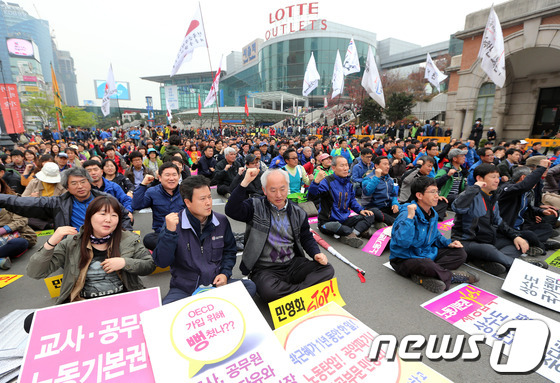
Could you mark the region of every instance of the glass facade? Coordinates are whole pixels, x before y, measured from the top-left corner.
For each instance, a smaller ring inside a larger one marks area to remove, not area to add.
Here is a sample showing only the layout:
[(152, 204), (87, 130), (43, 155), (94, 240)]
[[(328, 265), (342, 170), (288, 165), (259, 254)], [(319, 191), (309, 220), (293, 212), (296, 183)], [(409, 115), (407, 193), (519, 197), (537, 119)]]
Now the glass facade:
[[(211, 72), (202, 72), (204, 73), (199, 73), (179, 75), (172, 77), (166, 77), (164, 81), (160, 83), (160, 90), (161, 110), (167, 110), (167, 106), (165, 94), (165, 86), (176, 85), (178, 88), (178, 96), (179, 108), (180, 110), (189, 109), (198, 109), (198, 97), (200, 94), (201, 103), (204, 103), (212, 85), (213, 78)], [(222, 89), (220, 89), (220, 93), (222, 93)]]
[[(312, 52), (314, 55), (318, 71), (321, 77), (318, 87), (312, 92), (310, 96), (320, 96), (321, 98), (330, 93), (333, 70), (337, 50), (339, 50), (343, 62), (350, 38), (348, 37), (307, 37), (276, 42), (260, 49), (259, 56), (258, 71), (261, 77), (260, 88), (254, 90), (263, 92), (282, 91), (301, 95), (304, 74)], [(357, 49), (362, 70), (360, 74), (350, 75), (358, 77), (362, 75), (367, 57), (368, 44), (355, 39)], [(375, 45), (373, 49), (375, 55)]]

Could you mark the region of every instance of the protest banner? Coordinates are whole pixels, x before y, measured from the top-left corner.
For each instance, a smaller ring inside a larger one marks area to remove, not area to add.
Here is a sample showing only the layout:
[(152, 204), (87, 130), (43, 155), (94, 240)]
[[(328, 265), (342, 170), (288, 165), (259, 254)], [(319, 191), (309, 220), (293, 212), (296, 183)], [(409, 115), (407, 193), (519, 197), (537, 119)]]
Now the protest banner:
[(64, 274), (62, 274), (50, 277), (44, 279), (47, 288), (52, 299), (53, 298), (57, 298), (60, 294), (60, 289), (62, 281), (63, 275)]
[(39, 310), (35, 313), (19, 382), (60, 382), (67, 381), (98, 382), (111, 380), (113, 382), (154, 382), (138, 313), (161, 306), (159, 287), (131, 292), (56, 306)]
[(390, 234), (391, 227), (385, 227), (376, 231), (372, 236), (367, 243), (362, 249), (362, 251), (376, 256), (381, 256), (387, 245), (391, 239)]
[(302, 381), (299, 375), (293, 373), (289, 361), (259, 310), (241, 282), (236, 282), (189, 297), (141, 314), (144, 334), (156, 382), (166, 383), (175, 382), (221, 382), (262, 381), (275, 377), (270, 381), (295, 382)]
[(360, 381), (383, 382), (418, 382), (422, 381), (437, 382), (450, 382), (449, 380), (421, 362), (406, 362), (398, 358), (389, 362), (382, 350), (379, 359), (374, 362), (370, 360), (369, 354), (372, 341), (378, 334), (342, 308), (336, 302), (332, 302), (274, 331), (283, 348), (289, 356), (294, 371), (299, 371), (304, 378), (303, 382), (356, 382)]
[(36, 235), (39, 237), (44, 236), (48, 236), (54, 234), (54, 230), (51, 229), (51, 230), (36, 231)]
[(2, 288), (12, 283), (23, 276), (24, 275), (7, 274), (4, 274), (0, 275), (0, 288)]
[(560, 275), (554, 272), (543, 269), (516, 258), (508, 273), (502, 286), (502, 290), (506, 291), (529, 301), (556, 311), (560, 313)]
[(503, 354), (508, 355), (515, 333), (511, 331), (504, 337), (497, 336), (497, 330), (505, 323), (513, 319), (530, 320), (540, 320), (546, 323), (550, 331), (550, 337), (542, 365), (535, 372), (554, 382), (560, 381), (560, 323), (501, 297), (487, 292), (473, 285), (462, 284), (426, 302), (421, 306), (438, 317), (471, 335), (478, 334), (485, 334), (485, 343), (491, 347), (496, 340), (503, 341), (504, 345)]
[(269, 309), (276, 329), (299, 318), (331, 302), (335, 302), (342, 306), (346, 305), (338, 289), (337, 278), (320, 283), (289, 295), (269, 303)]

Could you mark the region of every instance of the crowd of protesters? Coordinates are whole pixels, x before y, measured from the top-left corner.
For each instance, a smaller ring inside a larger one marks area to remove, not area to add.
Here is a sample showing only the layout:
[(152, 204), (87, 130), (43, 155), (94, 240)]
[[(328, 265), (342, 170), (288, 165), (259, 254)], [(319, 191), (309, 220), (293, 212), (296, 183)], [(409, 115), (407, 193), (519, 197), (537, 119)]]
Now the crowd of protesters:
[[(153, 232), (142, 236), (143, 246), (152, 252), (154, 265), (140, 249), (143, 274), (156, 266), (172, 266), (172, 288), (165, 303), (190, 295), (202, 284), (219, 286), (230, 282), (236, 243), (226, 216), (212, 212), (211, 187), (227, 200), (225, 215), (248, 224), (241, 268), (255, 284), (243, 281), (248, 291), (269, 301), (333, 277), (334, 270), (311, 237), (307, 216), (318, 215), (318, 230), (349, 246), (361, 248), (376, 230), (392, 225), (391, 264), (397, 273), (409, 277), (434, 293), (448, 289), (451, 283), (478, 282), (477, 274), (456, 270), (466, 261), (496, 276), (506, 273), (518, 257), (544, 269), (548, 265), (537, 257), (545, 255), (547, 250), (560, 249), (560, 242), (555, 241), (559, 207), (560, 147), (547, 154), (539, 143), (529, 145), (525, 140), (497, 141), (494, 129), (487, 130), (487, 141), (481, 142), (484, 127), (478, 118), (467, 141), (453, 139), (443, 146), (434, 136), (451, 136), (450, 129), (443, 130), (436, 121), (358, 127), (285, 126), (279, 128), (231, 127), (180, 130), (175, 126), (96, 130), (72, 127), (60, 132), (46, 128), (39, 134), (21, 136), (15, 147), (0, 154), (0, 218), (4, 224), (0, 229), (0, 268), (9, 270), (12, 257), (17, 257), (35, 244), (34, 230), (55, 229), (55, 238), (34, 259), (53, 257), (56, 251), (64, 236), (76, 234), (98, 214), (117, 217), (102, 239), (91, 234), (91, 245), (105, 244), (115, 229), (131, 230), (135, 211), (151, 207)], [(436, 225), (453, 211), (455, 219), (450, 240), (439, 233)], [(43, 276), (60, 262), (43, 269), (32, 268), (32, 275)], [(104, 271), (128, 270), (123, 262)], [(89, 211), (90, 202), (112, 195)], [(107, 246), (102, 246), (105, 253), (94, 252), (102, 265)], [(67, 296), (80, 297), (72, 292), (68, 286)], [(135, 280), (124, 284), (141, 286)], [(90, 260), (80, 264), (87, 269)]]

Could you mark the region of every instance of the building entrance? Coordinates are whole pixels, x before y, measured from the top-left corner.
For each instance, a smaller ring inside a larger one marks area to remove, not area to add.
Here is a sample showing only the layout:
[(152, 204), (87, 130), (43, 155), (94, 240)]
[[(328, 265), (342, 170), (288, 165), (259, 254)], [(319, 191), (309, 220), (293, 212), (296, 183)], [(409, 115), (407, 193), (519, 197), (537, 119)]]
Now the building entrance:
[(547, 138), (552, 136), (557, 133), (560, 127), (560, 115), (559, 111), (560, 105), (560, 87), (556, 87), (552, 88), (545, 88), (541, 89), (533, 126), (532, 131), (532, 137), (540, 137), (544, 134)]

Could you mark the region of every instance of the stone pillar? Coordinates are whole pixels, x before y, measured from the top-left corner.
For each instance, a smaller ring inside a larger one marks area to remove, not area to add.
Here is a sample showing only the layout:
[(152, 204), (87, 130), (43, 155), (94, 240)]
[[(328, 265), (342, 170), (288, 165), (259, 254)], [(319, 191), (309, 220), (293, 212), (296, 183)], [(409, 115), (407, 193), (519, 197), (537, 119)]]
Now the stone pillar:
[(284, 112), (283, 111), (284, 107), (283, 97), (283, 93), (281, 96), (281, 104), (280, 111)]
[(496, 141), (504, 139), (503, 138), (503, 132), (505, 117), (505, 111), (501, 110), (498, 110), (497, 120), (495, 128), (496, 135), (497, 139)]
[(469, 136), (472, 129), (472, 124), (474, 117), (474, 112), (475, 112), (474, 108), (468, 108), (466, 112), (461, 134), (461, 139), (464, 140), (468, 139)]
[(452, 137), (460, 139), (462, 134), (462, 130), (464, 122), (465, 116), (465, 110), (461, 109), (455, 111), (455, 116), (454, 123), (452, 131)]

